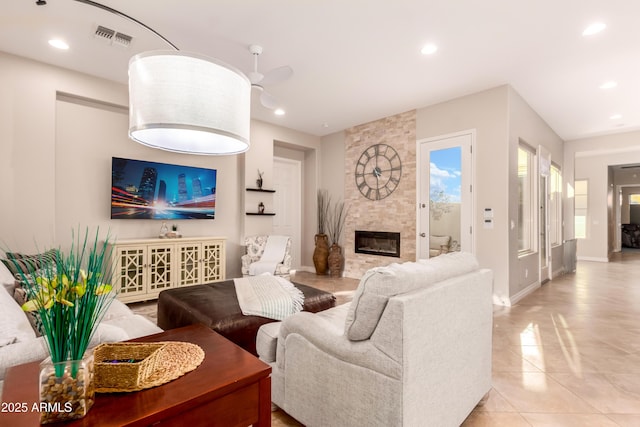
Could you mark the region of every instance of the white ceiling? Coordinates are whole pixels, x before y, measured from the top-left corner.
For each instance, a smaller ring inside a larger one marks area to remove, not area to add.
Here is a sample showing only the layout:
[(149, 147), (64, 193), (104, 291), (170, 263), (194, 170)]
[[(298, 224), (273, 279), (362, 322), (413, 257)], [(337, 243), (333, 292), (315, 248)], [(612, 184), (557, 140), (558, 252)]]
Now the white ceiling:
[[(260, 58), (260, 72), (288, 64), (295, 70), (292, 79), (266, 89), (279, 98), (287, 114), (279, 118), (254, 102), (251, 117), (317, 135), (323, 135), (380, 118), (509, 83), (564, 140), (596, 135), (640, 129), (640, 0), (547, 0), (525, 1), (503, 0), (140, 0), (101, 0), (101, 3), (130, 16), (153, 28), (183, 51), (191, 51), (217, 58), (249, 73), (253, 65), (247, 46), (260, 43), (265, 49)], [(37, 6), (35, 0), (3, 0), (0, 9), (0, 50), (125, 83), (129, 58), (140, 51), (169, 48), (157, 35), (124, 18), (73, 0), (48, 0), (45, 6)], [(130, 48), (111, 46), (92, 36), (98, 24), (135, 37)], [(582, 37), (583, 28), (595, 21), (604, 22), (608, 27), (596, 36)], [(56, 51), (47, 45), (48, 38), (64, 38), (72, 47), (67, 51)], [(438, 44), (439, 50), (432, 56), (420, 55), (421, 46), (429, 41)], [(598, 87), (610, 79), (619, 83), (615, 89), (603, 90)], [(622, 114), (622, 119), (610, 119), (613, 114)]]

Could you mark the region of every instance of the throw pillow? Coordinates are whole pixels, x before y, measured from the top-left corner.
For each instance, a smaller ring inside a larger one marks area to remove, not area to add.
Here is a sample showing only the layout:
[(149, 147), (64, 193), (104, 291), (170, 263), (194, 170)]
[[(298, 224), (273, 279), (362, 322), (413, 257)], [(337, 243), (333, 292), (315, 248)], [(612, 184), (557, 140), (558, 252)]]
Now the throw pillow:
[(58, 249), (51, 249), (39, 254), (29, 255), (20, 253), (10, 252), (6, 252), (7, 259), (2, 261), (8, 268), (16, 278), (20, 279), (20, 270), (24, 273), (32, 273), (37, 270), (49, 265), (55, 265), (57, 260), (58, 253)]
[[(30, 324), (34, 331), (37, 337), (42, 335), (42, 323), (41, 318), (38, 312), (34, 311), (35, 312), (24, 312), (28, 319)], [(17, 286), (14, 291), (13, 297), (20, 307), (26, 303), (29, 299), (26, 290), (20, 286)]]

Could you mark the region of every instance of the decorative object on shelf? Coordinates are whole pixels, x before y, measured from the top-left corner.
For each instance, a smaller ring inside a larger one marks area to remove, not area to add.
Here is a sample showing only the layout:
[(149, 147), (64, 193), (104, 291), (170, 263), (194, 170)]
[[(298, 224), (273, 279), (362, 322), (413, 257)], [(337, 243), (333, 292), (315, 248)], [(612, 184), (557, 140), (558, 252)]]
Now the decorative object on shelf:
[(341, 277), (344, 264), (344, 259), (340, 242), (343, 230), (347, 212), (344, 201), (337, 201), (333, 207), (328, 207), (327, 227), (328, 233), (332, 243), (329, 250), (328, 261), (328, 266), (331, 277)]
[(38, 325), (50, 354), (50, 360), (41, 365), (40, 397), (42, 405), (41, 422), (46, 423), (84, 417), (93, 404), (92, 367), (91, 361), (83, 360), (92, 335), (115, 295), (110, 284), (112, 276), (110, 264), (111, 253), (108, 236), (99, 244), (99, 229), (93, 242), (89, 243), (89, 232), (87, 228), (82, 239), (80, 232), (72, 234), (72, 243), (68, 253), (58, 249), (31, 257), (8, 252), (7, 256), (17, 270), (28, 300), (22, 306), (24, 311), (37, 313), (40, 320)]
[(168, 231), (168, 227), (166, 223), (167, 222), (163, 222), (161, 227), (159, 236), (162, 238), (166, 236), (169, 230)]
[(178, 227), (176, 223), (171, 226), (172, 231), (169, 231), (167, 226), (165, 222), (163, 222), (163, 224), (161, 228), (160, 236), (158, 237), (163, 238), (177, 238), (181, 237), (181, 235), (178, 231)]
[(201, 347), (195, 344), (184, 342), (167, 341), (163, 342), (143, 343), (122, 342), (118, 343), (102, 343), (94, 349), (94, 377), (95, 391), (101, 393), (124, 392), (138, 391), (167, 383), (197, 368), (204, 359), (204, 352)]
[(355, 170), (355, 182), (358, 189), (363, 196), (371, 200), (382, 200), (391, 194), (399, 185), (402, 173), (402, 165), (400, 157), (394, 148), (386, 144), (374, 144), (363, 151), (357, 162)]
[(327, 190), (319, 189), (317, 193), (317, 233), (314, 238), (315, 242), (315, 248), (313, 254), (313, 260), (315, 269), (317, 275), (324, 275), (327, 273), (329, 248), (328, 241), (328, 237), (325, 233), (330, 199)]
[(261, 172), (258, 168), (258, 173), (259, 177), (256, 181), (256, 184), (259, 190), (260, 189), (261, 191), (263, 183), (263, 178), (264, 172)]
[(265, 212), (265, 204), (264, 206), (263, 202), (260, 202), (258, 206), (258, 213), (260, 214), (264, 214)]

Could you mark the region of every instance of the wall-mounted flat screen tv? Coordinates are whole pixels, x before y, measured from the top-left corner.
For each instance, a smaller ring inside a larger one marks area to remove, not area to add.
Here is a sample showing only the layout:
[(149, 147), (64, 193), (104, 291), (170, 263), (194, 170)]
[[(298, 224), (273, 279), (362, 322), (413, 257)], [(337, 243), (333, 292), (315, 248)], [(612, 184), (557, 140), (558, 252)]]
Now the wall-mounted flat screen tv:
[(112, 166), (111, 219), (160, 219), (164, 220), (185, 219), (215, 219), (217, 174), (217, 170), (203, 168), (168, 164), (112, 157)]

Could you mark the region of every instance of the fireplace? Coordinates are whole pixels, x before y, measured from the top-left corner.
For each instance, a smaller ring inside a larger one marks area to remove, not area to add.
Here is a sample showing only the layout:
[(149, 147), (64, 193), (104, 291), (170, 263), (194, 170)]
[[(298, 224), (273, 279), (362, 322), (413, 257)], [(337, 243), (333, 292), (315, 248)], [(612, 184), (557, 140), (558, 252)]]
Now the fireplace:
[(400, 232), (363, 231), (355, 230), (355, 252), (359, 253), (392, 257), (400, 257)]

